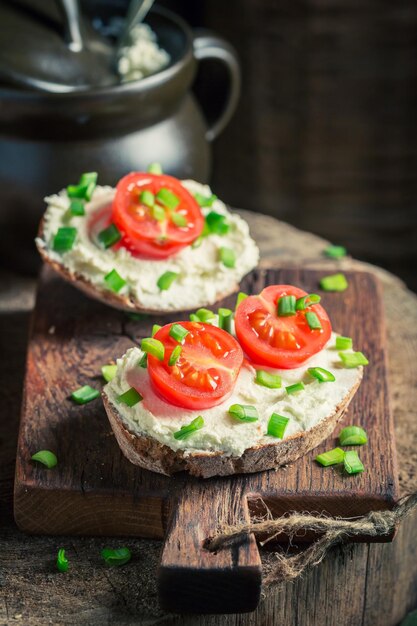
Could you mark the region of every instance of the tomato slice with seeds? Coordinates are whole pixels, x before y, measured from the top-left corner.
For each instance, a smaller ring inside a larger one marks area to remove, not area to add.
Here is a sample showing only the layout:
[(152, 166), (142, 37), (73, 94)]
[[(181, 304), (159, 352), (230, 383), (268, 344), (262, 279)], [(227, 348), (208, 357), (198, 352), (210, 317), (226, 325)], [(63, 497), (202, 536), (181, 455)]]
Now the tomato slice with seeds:
[(151, 382), (156, 392), (171, 404), (189, 409), (203, 409), (215, 406), (220, 403), (231, 393), (243, 362), (243, 352), (235, 338), (225, 331), (209, 324), (194, 322), (177, 322), (189, 332), (181, 343), (182, 347), (181, 354), (174, 365), (170, 366), (168, 362), (174, 348), (178, 346), (178, 342), (169, 335), (172, 324), (164, 325), (153, 337), (163, 343), (165, 348), (164, 360), (160, 361), (152, 355), (148, 355), (148, 371)]
[[(291, 369), (301, 366), (305, 361), (323, 348), (331, 336), (331, 324), (325, 309), (319, 304), (312, 305), (303, 311), (297, 311), (295, 315), (284, 317), (277, 316), (277, 308), (279, 299), (283, 296), (293, 295), (297, 299), (307, 295), (305, 291), (291, 285), (274, 285), (266, 287), (259, 295), (246, 297), (238, 306), (235, 316), (235, 323), (236, 335), (243, 349), (250, 359), (257, 363), (280, 369)], [(320, 320), (322, 329), (312, 330), (307, 322), (305, 313), (309, 311), (314, 312)]]
[[(204, 218), (198, 204), (191, 194), (184, 188), (179, 180), (171, 176), (146, 173), (131, 173), (120, 180), (117, 187), (112, 209), (112, 220), (123, 235), (122, 244), (136, 255), (154, 259), (166, 258), (176, 253), (191, 243), (201, 234), (204, 224)], [(143, 191), (150, 191), (154, 196), (160, 215), (162, 210), (162, 219), (156, 219), (154, 210), (140, 199)], [(155, 197), (162, 190), (175, 196), (174, 207), (167, 206)], [(172, 216), (177, 217), (175, 223)]]

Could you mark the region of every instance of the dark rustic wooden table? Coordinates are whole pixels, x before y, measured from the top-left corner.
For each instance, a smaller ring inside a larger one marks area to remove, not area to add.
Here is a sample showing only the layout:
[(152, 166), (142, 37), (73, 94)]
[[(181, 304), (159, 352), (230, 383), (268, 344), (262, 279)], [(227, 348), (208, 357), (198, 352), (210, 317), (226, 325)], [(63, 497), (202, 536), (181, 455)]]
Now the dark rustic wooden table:
[[(266, 591), (257, 611), (253, 614), (224, 616), (179, 616), (164, 614), (158, 605), (155, 582), (155, 573), (161, 546), (159, 541), (86, 539), (66, 537), (28, 537), (18, 531), (13, 521), (12, 498), (15, 452), (28, 326), (34, 295), (34, 281), (1, 272), (0, 277), (0, 381), (0, 624), (45, 625), (132, 625), (240, 626), (260, 624), (267, 626), (292, 626), (296, 624), (314, 626), (396, 626), (408, 611), (417, 607), (417, 528), (415, 515), (405, 521), (392, 544), (351, 544), (334, 549), (323, 563), (296, 582)], [(414, 361), (417, 345), (417, 297), (406, 289), (402, 282), (385, 271), (348, 259), (336, 263), (338, 268), (364, 268), (376, 272), (383, 282), (388, 335), (389, 374), (400, 464), (400, 482), (403, 493), (417, 490), (417, 425), (416, 418), (417, 392)], [(276, 264), (301, 263), (305, 266), (333, 269), (336, 262), (323, 259), (325, 241), (266, 216), (244, 212), (262, 252), (263, 261)], [(130, 546), (134, 556), (130, 564), (122, 568), (108, 569), (101, 562), (100, 551), (106, 544)], [(65, 547), (72, 564), (67, 574), (59, 574), (55, 569), (54, 562), (58, 547)], [(273, 554), (265, 554), (266, 560), (273, 561)]]

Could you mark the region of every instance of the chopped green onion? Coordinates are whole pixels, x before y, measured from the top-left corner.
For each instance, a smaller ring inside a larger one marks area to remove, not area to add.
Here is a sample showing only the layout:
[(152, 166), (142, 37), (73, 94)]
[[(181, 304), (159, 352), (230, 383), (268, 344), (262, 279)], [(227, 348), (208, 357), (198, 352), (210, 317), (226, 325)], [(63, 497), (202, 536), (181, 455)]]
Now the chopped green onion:
[(110, 365), (106, 365), (102, 366), (101, 371), (102, 375), (106, 382), (110, 382), (115, 377), (117, 370), (117, 365), (113, 365), (109, 364)]
[(189, 316), (190, 321), (194, 322), (198, 322), (199, 324), (201, 321), (200, 319), (195, 313), (191, 313)]
[(321, 298), (319, 295), (315, 294), (309, 294), (307, 295), (297, 299), (296, 301), (296, 305), (295, 307), (297, 311), (300, 310), (304, 310), (308, 307), (314, 304), (318, 304), (320, 302)]
[(239, 305), (242, 301), (248, 297), (248, 294), (247, 294), (243, 292), (239, 292), (237, 298), (235, 307), (235, 311)]
[(355, 368), (362, 365), (368, 365), (369, 361), (362, 352), (355, 352), (351, 353), (343, 352), (339, 352), (339, 356), (345, 368)]
[(324, 254), (329, 257), (332, 258), (337, 259), (342, 258), (346, 256), (346, 248), (342, 246), (332, 245), (331, 245), (324, 250)]
[(33, 460), (41, 463), (50, 469), (56, 466), (58, 461), (56, 455), (52, 452), (48, 450), (41, 450), (34, 454), (31, 458)]
[(344, 466), (346, 471), (350, 474), (354, 474), (359, 473), (364, 471), (364, 467), (356, 451), (346, 451), (344, 457)]
[(311, 330), (321, 330), (322, 326), (320, 321), (316, 313), (311, 311), (307, 311), (305, 315), (306, 320)]
[(167, 271), (159, 277), (158, 282), (157, 280), (157, 285), (160, 290), (168, 290), (174, 281), (178, 278), (179, 274), (175, 272), (171, 271)]
[(282, 317), (292, 316), (296, 314), (296, 308), (295, 310), (296, 303), (296, 299), (294, 295), (286, 295), (288, 296), (283, 296), (279, 299), (277, 312), (279, 317), (284, 316)]
[(189, 333), (189, 331), (179, 324), (175, 323), (171, 326), (169, 333), (169, 337), (170, 336), (175, 340), (181, 343)]
[(82, 198), (88, 201), (91, 200), (92, 195), (96, 186), (97, 178), (97, 172), (89, 172), (81, 175), (78, 185), (69, 185), (67, 188), (67, 193), (70, 198)]
[(327, 382), (331, 382), (335, 381), (335, 376), (329, 371), (323, 368), (319, 367), (312, 367), (307, 370), (310, 375), (311, 376), (316, 379), (321, 383)]
[(300, 382), (285, 387), (287, 394), (291, 394), (296, 393), (305, 389), (304, 383)]
[(129, 549), (125, 547), (116, 549), (104, 548), (101, 553), (101, 555), (105, 562), (109, 566), (121, 566), (127, 563), (131, 558), (131, 553)]
[(156, 204), (152, 207), (152, 215), (154, 219), (160, 222), (164, 221), (166, 218), (166, 213), (164, 208)]
[(192, 420), (190, 424), (182, 426), (179, 431), (176, 431), (173, 435), (175, 439), (180, 440), (187, 438), (193, 433), (199, 429), (203, 428), (204, 424), (204, 420), (201, 415), (196, 418)]
[(320, 281), (320, 287), (325, 291), (331, 291), (340, 292), (346, 290), (348, 286), (347, 278), (341, 273), (336, 274), (323, 277)]
[(198, 319), (202, 322), (208, 322), (211, 320), (215, 319), (216, 316), (214, 312), (205, 308), (201, 308), (195, 312)]
[(147, 172), (156, 175), (162, 175), (163, 173), (162, 167), (160, 163), (156, 162), (152, 162), (148, 167)]
[(153, 208), (155, 203), (155, 197), (153, 193), (149, 190), (143, 190), (140, 194), (140, 202), (146, 206), (150, 208)]
[(135, 389), (132, 387), (117, 397), (117, 401), (121, 403), (125, 404), (130, 407), (133, 407), (143, 399), (142, 395)]
[(85, 214), (85, 209), (84, 202), (80, 199), (72, 199), (70, 205), (70, 211), (73, 216), (84, 216)]
[(139, 367), (146, 368), (147, 368), (147, 353), (144, 353), (140, 359), (138, 363)]
[(220, 260), (226, 268), (234, 268), (236, 263), (236, 256), (234, 250), (230, 248), (226, 247), (221, 247), (219, 250), (219, 254)]
[(165, 353), (165, 349), (163, 343), (157, 339), (151, 338), (146, 338), (141, 340), (141, 350), (146, 353), (151, 355), (158, 359), (158, 360), (163, 361)]
[(198, 204), (202, 207), (211, 207), (217, 198), (218, 197), (214, 194), (209, 195), (211, 196), (204, 196), (204, 195), (197, 192), (193, 195)]
[(276, 413), (272, 413), (272, 414), (269, 420), (267, 430), (267, 434), (282, 439), (287, 426), (289, 421), (289, 417), (282, 416)]
[(62, 252), (70, 250), (73, 246), (77, 235), (77, 229), (73, 227), (60, 227), (54, 237), (53, 242), (53, 250), (57, 252)]
[(206, 216), (205, 221), (210, 234), (217, 234), (222, 236), (228, 233), (230, 227), (226, 220), (226, 216), (225, 215), (212, 211)]
[(117, 293), (126, 285), (126, 281), (121, 277), (115, 269), (114, 269), (104, 277), (104, 280), (108, 286), (111, 290)]
[(351, 445), (364, 445), (368, 442), (366, 431), (360, 427), (356, 426), (350, 426), (342, 429), (339, 436), (340, 445), (344, 446)]
[(231, 416), (236, 419), (242, 422), (254, 422), (258, 420), (258, 413), (256, 407), (249, 405), (234, 404), (229, 407), (228, 411)]
[(69, 565), (68, 559), (66, 558), (64, 549), (59, 549), (57, 555), (56, 566), (58, 570), (59, 571), (63, 573), (67, 571), (68, 571)]
[(172, 212), (171, 215), (171, 219), (174, 224), (178, 227), (184, 227), (188, 226), (188, 221), (186, 217), (184, 215), (177, 212)]
[(225, 308), (218, 308), (219, 327), (229, 333), (233, 332), (232, 331), (233, 312), (229, 309)]
[(121, 239), (121, 233), (113, 222), (110, 226), (103, 230), (98, 234), (98, 239), (105, 249), (106, 249), (112, 246), (116, 243)]
[(171, 366), (175, 365), (175, 364), (179, 358), (182, 351), (182, 347), (183, 346), (177, 345), (172, 352), (170, 356), (168, 361), (168, 365)]
[(95, 399), (100, 396), (100, 392), (88, 385), (85, 385), (71, 393), (71, 397), (76, 403), (81, 405), (89, 402)]
[(202, 243), (203, 240), (203, 236), (201, 235), (195, 239), (191, 245), (192, 249), (196, 249), (200, 247)]
[(257, 370), (256, 372), (255, 381), (257, 384), (268, 388), (275, 389), (280, 388), (282, 384), (281, 376), (274, 374), (272, 374), (266, 371), (262, 370)]
[(340, 336), (336, 336), (336, 343), (335, 345), (336, 349), (341, 350), (345, 350), (352, 349), (353, 345), (353, 343), (352, 338)]
[(152, 338), (162, 327), (163, 326), (156, 324), (154, 324), (152, 328)]
[(315, 459), (318, 463), (325, 467), (337, 464), (343, 463), (345, 455), (345, 451), (340, 448), (336, 448), (334, 449), (318, 455)]
[(166, 188), (161, 188), (156, 195), (156, 199), (162, 204), (171, 210), (175, 210), (180, 203), (180, 200), (173, 192)]

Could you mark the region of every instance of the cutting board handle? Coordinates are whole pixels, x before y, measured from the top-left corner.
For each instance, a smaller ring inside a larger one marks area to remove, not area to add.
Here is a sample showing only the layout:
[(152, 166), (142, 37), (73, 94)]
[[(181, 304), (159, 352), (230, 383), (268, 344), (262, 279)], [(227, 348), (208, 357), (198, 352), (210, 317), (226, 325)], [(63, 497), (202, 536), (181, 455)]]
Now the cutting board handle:
[(214, 535), (219, 525), (226, 524), (235, 524), (249, 519), (247, 501), (237, 481), (229, 478), (214, 482), (210, 480), (190, 480), (172, 479), (176, 482), (175, 491), (171, 501), (171, 513), (158, 574), (159, 599), (164, 610), (179, 613), (233, 613), (254, 611), (259, 601), (261, 586), (261, 562), (255, 539), (252, 534), (243, 537), (239, 542), (213, 553), (208, 551), (204, 546), (206, 539)]

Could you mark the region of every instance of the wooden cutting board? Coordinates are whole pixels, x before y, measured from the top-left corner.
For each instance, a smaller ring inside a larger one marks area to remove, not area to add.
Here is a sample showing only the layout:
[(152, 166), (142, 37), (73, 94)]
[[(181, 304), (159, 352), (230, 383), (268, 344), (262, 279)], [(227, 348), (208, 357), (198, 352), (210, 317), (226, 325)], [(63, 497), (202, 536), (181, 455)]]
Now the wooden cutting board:
[[(319, 467), (314, 461), (316, 454), (337, 445), (337, 432), (314, 451), (287, 468), (257, 474), (202, 480), (183, 475), (168, 478), (133, 466), (121, 454), (110, 427), (100, 398), (84, 406), (76, 406), (68, 398), (71, 391), (86, 383), (101, 389), (100, 367), (118, 357), (135, 342), (151, 334), (152, 324), (175, 320), (175, 316), (155, 316), (132, 322), (126, 314), (89, 299), (44, 268), (40, 281), (30, 336), (17, 458), (15, 489), (15, 520), (22, 531), (37, 534), (166, 537), (158, 576), (160, 597), (164, 608), (175, 611), (218, 613), (251, 611), (259, 601), (261, 574), (259, 554), (253, 536), (248, 536), (239, 544), (213, 554), (203, 549), (204, 539), (214, 533), (219, 524), (239, 522), (264, 513), (266, 504), (275, 517), (293, 511), (311, 511), (346, 517), (363, 515), (370, 511), (392, 508), (397, 497), (397, 479), (393, 425), (387, 389), (385, 358), (385, 334), (380, 288), (373, 275), (366, 273), (347, 273), (349, 288), (343, 293), (322, 293), (322, 302), (329, 313), (334, 329), (344, 335), (353, 337), (355, 347), (363, 351), (370, 360), (362, 383), (341, 424), (361, 424), (368, 432), (370, 442), (359, 451), (366, 469), (362, 475), (347, 476), (340, 469)], [(318, 281), (324, 272), (292, 269), (256, 270), (242, 281), (241, 289), (248, 293), (258, 293), (266, 284), (293, 283), (310, 292), (319, 292)], [(51, 449), (58, 455), (58, 465), (50, 470), (30, 461), (31, 455), (39, 449)], [(223, 301), (222, 306), (233, 308), (236, 295)], [(378, 540), (389, 541), (393, 537), (385, 536)]]

